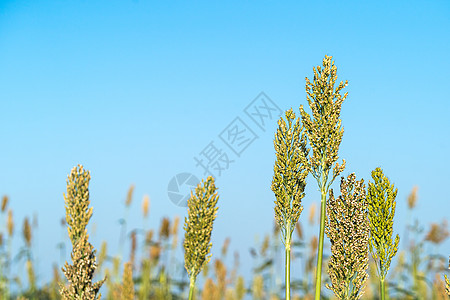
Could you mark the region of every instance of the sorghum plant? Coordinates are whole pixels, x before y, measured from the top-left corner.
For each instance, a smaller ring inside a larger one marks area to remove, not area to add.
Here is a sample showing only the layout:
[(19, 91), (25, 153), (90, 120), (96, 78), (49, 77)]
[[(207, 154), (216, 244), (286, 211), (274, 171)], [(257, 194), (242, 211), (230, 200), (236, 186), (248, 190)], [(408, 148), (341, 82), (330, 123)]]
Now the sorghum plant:
[(135, 299), (135, 291), (133, 279), (132, 265), (131, 262), (127, 262), (129, 263), (125, 263), (124, 267), (123, 276), (123, 280), (121, 288), (121, 299), (124, 300), (131, 300)]
[(278, 122), (278, 128), (275, 136), (274, 145), (276, 153), (276, 160), (274, 168), (274, 174), (271, 188), (275, 195), (275, 218), (277, 223), (281, 230), (282, 240), (285, 246), (285, 274), (286, 300), (290, 300), (290, 259), (292, 235), (303, 208), (301, 201), (304, 196), (304, 191), (306, 184), (306, 178), (308, 174), (308, 163), (307, 159), (308, 151), (306, 144), (306, 137), (300, 124), (299, 117), (293, 122), (296, 117), (294, 112), (291, 109), (285, 112), (286, 122), (282, 117)]
[(340, 188), (342, 195), (335, 199), (331, 188), (329, 199), (327, 205), (327, 221), (325, 231), (331, 243), (331, 250), (332, 254), (328, 264), (328, 272), (331, 278), (332, 286), (326, 285), (340, 299), (359, 299), (363, 294), (364, 286), (368, 276), (367, 271), (369, 258), (368, 253), (369, 231), (369, 226), (367, 216), (367, 207), (365, 187), (363, 181), (356, 181), (354, 172), (348, 176), (347, 181), (342, 176)]
[(102, 298), (99, 290), (105, 280), (95, 283), (91, 283), (97, 266), (96, 263), (95, 251), (93, 247), (88, 241), (88, 235), (86, 227), (92, 215), (92, 208), (89, 208), (90, 201), (89, 198), (89, 189), (90, 173), (82, 168), (84, 167), (78, 164), (78, 167), (74, 167), (68, 177), (67, 184), (67, 194), (64, 195), (66, 212), (66, 220), (68, 227), (68, 232), (73, 248), (71, 255), (73, 264), (70, 265), (66, 262), (62, 270), (70, 284), (67, 286), (61, 286), (60, 292), (63, 299), (93, 300)]
[(398, 250), (399, 238), (397, 234), (394, 242), (392, 241), (393, 227), (393, 221), (396, 204), (395, 199), (397, 194), (397, 190), (394, 186), (384, 174), (381, 168), (376, 168), (372, 173), (373, 183), (369, 181), (367, 199), (368, 204), (370, 233), (369, 249), (377, 266), (377, 270), (380, 282), (380, 287), (381, 299), (385, 300), (385, 279), (392, 259)]
[(211, 259), (210, 250), (212, 246), (211, 239), (211, 235), (213, 227), (213, 221), (215, 220), (218, 208), (217, 205), (218, 198), (217, 189), (215, 185), (213, 176), (209, 176), (206, 180), (199, 183), (195, 190), (195, 195), (191, 191), (191, 196), (188, 202), (188, 217), (185, 218), (185, 223), (184, 227), (185, 233), (184, 247), (185, 253), (185, 267), (189, 276), (190, 280), (189, 300), (193, 299), (196, 277), (202, 269)]
[[(300, 107), (300, 111), (303, 124), (305, 128), (307, 138), (312, 149), (312, 154), (309, 160), (309, 168), (313, 176), (317, 181), (321, 194), (321, 201), (320, 224), (318, 255), (316, 272), (315, 293), (315, 299), (320, 300), (321, 284), (322, 264), (326, 210), (326, 199), (330, 185), (332, 184), (334, 180), (345, 168), (345, 159), (341, 165), (336, 162), (338, 158), (338, 151), (344, 131), (341, 125), (340, 113), (342, 103), (346, 99), (348, 92), (341, 96), (340, 91), (347, 86), (348, 82), (342, 83), (342, 80), (335, 89), (335, 85), (337, 78), (337, 67), (335, 66), (331, 56), (326, 56), (323, 60), (323, 68), (320, 67), (314, 68), (314, 78), (312, 83), (306, 77), (306, 86), (307, 100), (312, 112), (312, 117), (304, 111), (302, 104)], [(333, 167), (332, 175), (329, 173)]]

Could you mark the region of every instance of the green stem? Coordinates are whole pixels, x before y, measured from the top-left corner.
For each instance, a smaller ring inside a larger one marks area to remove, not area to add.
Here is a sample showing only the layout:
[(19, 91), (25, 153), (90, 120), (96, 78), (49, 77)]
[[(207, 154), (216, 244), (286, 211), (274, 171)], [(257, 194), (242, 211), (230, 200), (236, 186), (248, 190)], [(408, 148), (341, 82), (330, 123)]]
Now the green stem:
[(315, 300), (320, 300), (321, 290), (321, 285), (322, 263), (323, 252), (324, 240), (325, 219), (326, 209), (326, 194), (325, 181), (324, 176), (322, 176), (323, 182), (321, 186), (321, 203), (320, 226), (319, 240), (318, 251), (318, 255), (316, 271), (315, 294)]
[(385, 300), (385, 283), (384, 279), (381, 279), (380, 277), (380, 292), (381, 300)]
[(286, 300), (290, 300), (290, 262), (291, 242), (291, 236), (292, 232), (290, 230), (290, 224), (289, 221), (286, 229), (285, 246), (285, 287), (286, 285), (285, 298)]
[(194, 295), (195, 283), (195, 278), (196, 277), (192, 276), (190, 278), (190, 285), (189, 296), (188, 300), (190, 300), (194, 299)]

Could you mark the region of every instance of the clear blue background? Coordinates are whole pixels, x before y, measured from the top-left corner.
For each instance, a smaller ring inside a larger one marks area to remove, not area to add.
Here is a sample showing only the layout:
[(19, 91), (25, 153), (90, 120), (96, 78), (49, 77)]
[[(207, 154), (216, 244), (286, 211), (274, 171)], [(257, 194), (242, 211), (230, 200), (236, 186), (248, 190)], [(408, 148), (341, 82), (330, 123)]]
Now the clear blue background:
[[(449, 77), (450, 63), (450, 2), (446, 1), (346, 1), (296, 1), (279, 3), (274, 1), (182, 2), (159, 3), (148, 1), (1, 1), (0, 5), (0, 195), (9, 195), (16, 222), (15, 250), (23, 244), (20, 236), (23, 217), (38, 214), (39, 226), (34, 238), (34, 255), (39, 258), (38, 269), (41, 284), (51, 277), (51, 262), (60, 262), (57, 244), (63, 238), (60, 220), (65, 214), (63, 197), (67, 176), (72, 167), (80, 163), (91, 171), (91, 203), (94, 208), (91, 230), (92, 243), (98, 249), (102, 240), (108, 240), (110, 255), (117, 252), (119, 226), (117, 220), (123, 216), (126, 193), (131, 183), (136, 185), (134, 201), (129, 213), (129, 228), (142, 227), (141, 200), (145, 193), (151, 197), (150, 218), (146, 228), (158, 228), (162, 216), (185, 216), (186, 208), (176, 206), (168, 199), (167, 186), (170, 179), (181, 171), (203, 176), (193, 159), (237, 116), (244, 116), (243, 109), (263, 90), (283, 111), (292, 107), (296, 113), (300, 104), (306, 105), (305, 77), (312, 78), (312, 68), (322, 63), (323, 55), (332, 55), (338, 68), (339, 80), (349, 80), (349, 95), (342, 108), (342, 121), (345, 131), (339, 155), (348, 161), (344, 176), (352, 172), (368, 181), (372, 170), (380, 165), (398, 189), (397, 206), (394, 230), (402, 236), (407, 220), (407, 197), (414, 185), (420, 186), (418, 204), (410, 219), (418, 218), (427, 232), (430, 222), (441, 222), (450, 212), (449, 185), (450, 119)], [(241, 271), (246, 275), (252, 264), (247, 250), (255, 244), (255, 239), (272, 230), (274, 196), (270, 188), (275, 157), (273, 144), (276, 121), (268, 125), (266, 132), (258, 131), (258, 139), (216, 180), (220, 195), (218, 216), (214, 226), (213, 253), (217, 254), (224, 239), (231, 237), (231, 250), (241, 252)], [(307, 208), (320, 199), (314, 180), (310, 176), (301, 222), (307, 222)], [(448, 240), (435, 251), (449, 255), (450, 244)], [(318, 234), (316, 225), (308, 234)]]

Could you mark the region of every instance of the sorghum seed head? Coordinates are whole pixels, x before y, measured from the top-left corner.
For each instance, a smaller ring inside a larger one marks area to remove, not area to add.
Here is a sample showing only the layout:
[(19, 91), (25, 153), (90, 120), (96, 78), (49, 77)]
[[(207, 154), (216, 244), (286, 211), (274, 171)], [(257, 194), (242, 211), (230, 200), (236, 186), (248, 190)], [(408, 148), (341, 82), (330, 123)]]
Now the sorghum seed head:
[(142, 210), (144, 218), (146, 218), (148, 216), (150, 201), (150, 199), (148, 195), (145, 195), (142, 202)]
[(14, 224), (12, 211), (10, 208), (8, 211), (7, 228), (8, 233), (10, 237), (13, 235), (14, 229)]
[(32, 236), (31, 232), (31, 228), (30, 224), (28, 220), (28, 218), (27, 216), (24, 220), (23, 227), (23, 237), (26, 243), (27, 247), (30, 247), (31, 245), (31, 240)]
[(183, 244), (185, 252), (185, 267), (189, 276), (196, 278), (198, 274), (202, 269), (210, 260), (210, 250), (212, 246), (211, 239), (211, 235), (213, 227), (213, 222), (216, 218), (218, 197), (217, 190), (213, 176), (209, 176), (206, 180), (199, 183), (195, 190), (195, 193), (191, 192), (191, 196), (188, 202), (188, 215), (185, 219), (185, 239)]
[(133, 183), (132, 186), (131, 184), (127, 193), (126, 202), (125, 200), (125, 204), (128, 208), (130, 206), (132, 202), (133, 194), (135, 187)]
[(160, 228), (159, 237), (161, 239), (165, 239), (169, 238), (170, 234), (170, 222), (169, 218), (165, 218), (167, 217), (163, 218), (161, 224)]
[(417, 200), (418, 196), (417, 197), (418, 187), (416, 186), (414, 186), (407, 200), (409, 209), (413, 209), (416, 205)]
[(1, 212), (5, 212), (8, 202), (9, 199), (8, 196), (4, 195), (2, 198), (1, 208)]
[(448, 226), (447, 222), (445, 219), (440, 225), (436, 223), (432, 223), (430, 229), (425, 238), (425, 240), (432, 242), (434, 244), (439, 244), (443, 242), (450, 234), (447, 228)]

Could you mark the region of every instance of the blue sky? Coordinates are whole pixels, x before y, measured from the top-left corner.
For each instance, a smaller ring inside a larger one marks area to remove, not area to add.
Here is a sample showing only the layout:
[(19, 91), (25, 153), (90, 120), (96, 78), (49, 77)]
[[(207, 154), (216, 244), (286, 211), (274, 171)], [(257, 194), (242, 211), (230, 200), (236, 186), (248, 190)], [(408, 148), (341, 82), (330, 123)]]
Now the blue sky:
[[(371, 169), (381, 166), (398, 189), (395, 231), (402, 235), (407, 215), (406, 199), (413, 186), (419, 186), (418, 206), (412, 214), (428, 231), (430, 222), (442, 222), (450, 208), (448, 192), (450, 108), (448, 73), (450, 66), (450, 3), (446, 1), (421, 2), (417, 1), (348, 1), (344, 4), (336, 1), (295, 1), (280, 3), (274, 1), (182, 2), (159, 3), (148, 1), (3, 1), (0, 5), (0, 119), (1, 152), (0, 194), (10, 196), (16, 222), (16, 248), (23, 242), (18, 238), (23, 217), (37, 214), (39, 221), (35, 251), (42, 279), (50, 275), (52, 261), (58, 262), (59, 253), (56, 247), (62, 235), (59, 223), (65, 212), (63, 196), (67, 176), (72, 167), (80, 163), (91, 171), (91, 203), (94, 209), (95, 232), (91, 234), (94, 246), (99, 247), (102, 240), (109, 241), (113, 255), (119, 229), (117, 220), (123, 216), (123, 205), (129, 185), (136, 184), (134, 201), (130, 211), (130, 227), (142, 227), (140, 205), (143, 194), (151, 197), (149, 228), (157, 228), (163, 216), (184, 216), (187, 209), (172, 204), (167, 195), (168, 182), (177, 174), (187, 171), (202, 179), (203, 173), (194, 161), (211, 141), (221, 146), (234, 162), (216, 179), (220, 194), (218, 215), (213, 232), (213, 253), (217, 253), (224, 239), (231, 237), (231, 250), (239, 250), (244, 262), (257, 236), (261, 237), (272, 229), (274, 196), (270, 188), (275, 157), (272, 143), (277, 117), (268, 118), (264, 128), (260, 128), (245, 114), (245, 109), (262, 91), (281, 111), (306, 105), (305, 77), (312, 78), (312, 68), (322, 63), (323, 55), (332, 55), (338, 69), (338, 80), (349, 80), (349, 95), (342, 108), (342, 121), (345, 131), (339, 154), (348, 162), (343, 176), (355, 171), (357, 177), (369, 182)], [(255, 140), (238, 156), (223, 144), (220, 135), (237, 117), (254, 131)], [(307, 222), (307, 207), (321, 198), (310, 176), (301, 221)], [(448, 240), (439, 249), (441, 254), (449, 255), (450, 244)], [(313, 228), (310, 234), (316, 234), (319, 228)]]

